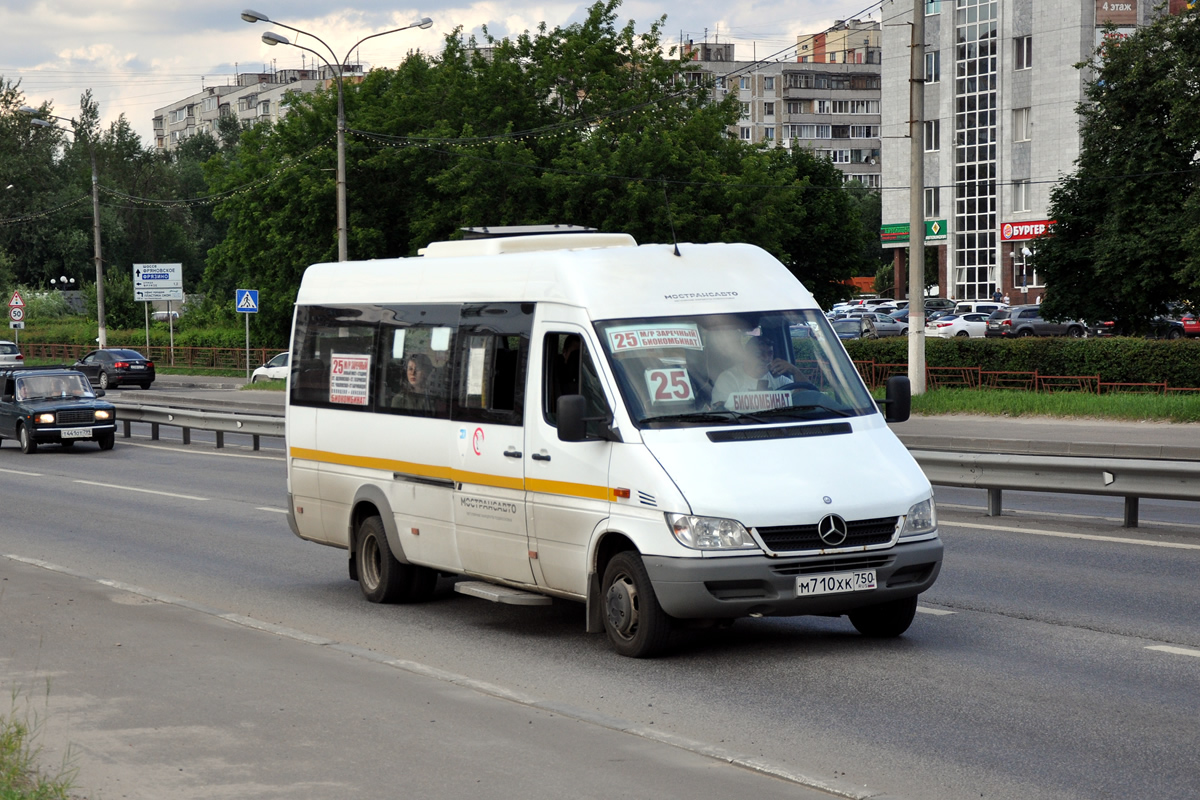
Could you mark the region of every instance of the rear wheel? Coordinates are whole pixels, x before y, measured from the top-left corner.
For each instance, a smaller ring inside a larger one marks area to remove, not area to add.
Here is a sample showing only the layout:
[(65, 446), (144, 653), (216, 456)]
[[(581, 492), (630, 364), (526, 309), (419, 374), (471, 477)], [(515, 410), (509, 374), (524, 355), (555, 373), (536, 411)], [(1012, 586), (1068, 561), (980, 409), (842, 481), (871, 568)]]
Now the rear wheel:
[(1020, 337), (1028, 337), (1033, 335), (1032, 330), (1028, 329), (1023, 329), (1016, 334)]
[(37, 444), (33, 436), (26, 425), (20, 425), (18, 432), (18, 438), (22, 452), (27, 455), (35, 453), (37, 449)]
[(850, 621), (862, 635), (874, 638), (893, 638), (901, 635), (909, 628), (915, 616), (917, 605), (917, 595), (910, 598), (891, 601), (858, 609), (848, 614)]
[(969, 337), (969, 334), (970, 335), (968, 331), (960, 331), (955, 334), (958, 337)]
[[(1067, 336), (1071, 338), (1083, 338), (1084, 334), (1083, 328), (1076, 326), (1070, 326), (1067, 331)], [(1175, 334), (1170, 338), (1178, 338)]]
[(671, 619), (659, 605), (643, 562), (635, 551), (623, 551), (614, 556), (606, 568), (602, 583), (604, 624), (609, 639), (618, 654), (636, 658), (651, 657), (663, 651), (668, 643), (671, 627)]
[(399, 562), (392, 554), (381, 518), (373, 515), (362, 522), (357, 534), (355, 566), (361, 591), (369, 601), (379, 603), (404, 603), (424, 601), (433, 596), (437, 580), (437, 571), (428, 568)]
[(110, 380), (107, 372), (101, 369), (98, 379), (98, 387), (107, 391), (110, 386)]
[(1177, 328), (1172, 328), (1168, 333), (1167, 339), (1175, 340), (1180, 338), (1184, 335), (1181, 330)]

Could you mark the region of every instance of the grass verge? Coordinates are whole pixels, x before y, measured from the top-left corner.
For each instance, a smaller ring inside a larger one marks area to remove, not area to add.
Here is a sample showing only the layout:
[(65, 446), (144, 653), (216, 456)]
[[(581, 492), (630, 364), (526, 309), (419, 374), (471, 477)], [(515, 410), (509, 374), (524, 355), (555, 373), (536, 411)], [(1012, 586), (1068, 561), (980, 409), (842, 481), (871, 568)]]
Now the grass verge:
[(71, 792), (75, 771), (64, 766), (62, 771), (54, 775), (47, 774), (40, 770), (37, 763), (41, 749), (35, 745), (37, 723), (16, 713), (16, 696), (13, 700), (14, 710), (7, 715), (0, 715), (0, 800), (70, 800), (73, 796)]
[(970, 414), (1018, 417), (1041, 416), (1045, 417), (1109, 419), (1131, 421), (1159, 421), (1181, 423), (1200, 422), (1200, 396), (1187, 393), (1166, 395), (1145, 393), (1113, 393), (1101, 395), (1081, 392), (1042, 393), (1017, 390), (935, 389), (912, 398), (912, 413), (921, 415)]

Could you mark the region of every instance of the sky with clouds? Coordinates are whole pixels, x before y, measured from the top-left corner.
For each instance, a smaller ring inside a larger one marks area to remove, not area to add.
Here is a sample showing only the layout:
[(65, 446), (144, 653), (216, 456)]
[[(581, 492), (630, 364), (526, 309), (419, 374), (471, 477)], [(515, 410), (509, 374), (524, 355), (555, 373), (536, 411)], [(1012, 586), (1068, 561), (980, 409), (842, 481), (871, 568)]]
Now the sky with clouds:
[[(7, 31), (0, 53), (0, 79), (19, 83), (30, 106), (50, 102), (56, 115), (77, 117), (81, 93), (91, 88), (105, 125), (123, 114), (148, 147), (151, 143), (154, 111), (212, 85), (232, 83), (236, 73), (300, 67), (303, 51), (288, 47), (268, 47), (261, 42), (261, 33), (273, 29), (292, 38), (293, 33), (264, 23), (248, 24), (239, 15), (245, 7), (321, 36), (340, 56), (360, 38), (429, 16), (435, 21), (429, 30), (414, 29), (374, 39), (359, 50), (358, 59), (370, 68), (397, 64), (411, 48), (438, 53), (445, 35), (457, 27), (478, 35), (484, 25), (497, 38), (534, 29), (543, 21), (551, 28), (580, 21), (586, 13), (587, 3), (519, 2), (512, 0), (430, 0), (424, 5), (405, 6), (379, 0), (357, 0), (335, 7), (312, 0), (105, 0), (0, 0), (0, 30)], [(691, 2), (657, 3), (652, 0), (625, 0), (618, 10), (619, 20), (633, 20), (640, 31), (665, 14), (664, 37), (670, 45), (684, 39), (735, 42), (739, 61), (765, 57), (795, 44), (796, 35), (820, 32), (839, 19), (868, 18), (863, 9), (875, 8), (871, 19), (880, 20), (872, 0), (748, 0), (738, 3)]]

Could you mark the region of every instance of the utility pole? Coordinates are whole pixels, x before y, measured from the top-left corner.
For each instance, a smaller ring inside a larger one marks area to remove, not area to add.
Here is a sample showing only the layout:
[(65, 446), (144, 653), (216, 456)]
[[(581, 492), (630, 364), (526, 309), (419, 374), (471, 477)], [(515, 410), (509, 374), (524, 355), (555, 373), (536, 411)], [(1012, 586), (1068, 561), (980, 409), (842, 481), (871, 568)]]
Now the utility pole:
[(923, 181), (924, 159), (924, 84), (925, 80), (924, 47), (924, 0), (913, 0), (913, 10), (910, 76), (910, 212), (909, 235), (909, 327), (908, 353), (909, 378), (912, 395), (920, 395), (926, 391), (924, 287), (925, 258), (924, 187)]

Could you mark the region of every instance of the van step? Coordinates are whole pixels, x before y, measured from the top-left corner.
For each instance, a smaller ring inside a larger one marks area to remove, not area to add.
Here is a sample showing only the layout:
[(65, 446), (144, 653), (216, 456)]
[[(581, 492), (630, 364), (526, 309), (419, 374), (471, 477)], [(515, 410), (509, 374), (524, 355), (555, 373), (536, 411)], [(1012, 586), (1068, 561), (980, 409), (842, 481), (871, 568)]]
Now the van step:
[(464, 594), (503, 604), (524, 605), (530, 606), (537, 605), (552, 605), (552, 598), (547, 596), (480, 581), (461, 581), (454, 584), (455, 591)]

